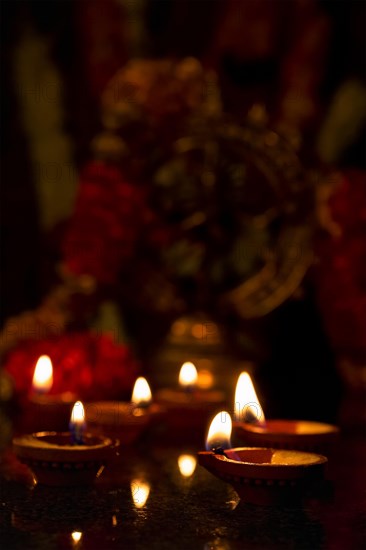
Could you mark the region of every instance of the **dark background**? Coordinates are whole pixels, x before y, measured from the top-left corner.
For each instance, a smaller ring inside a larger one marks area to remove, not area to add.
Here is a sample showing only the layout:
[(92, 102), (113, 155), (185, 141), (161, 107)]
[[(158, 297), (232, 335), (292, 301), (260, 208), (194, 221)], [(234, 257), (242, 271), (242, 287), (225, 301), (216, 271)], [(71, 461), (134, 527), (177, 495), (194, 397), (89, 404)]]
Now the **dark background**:
[[(235, 9), (232, 2), (208, 1), (146, 1), (139, 17), (144, 29), (137, 45), (131, 44), (129, 33), (132, 23), (124, 11), (122, 2), (36, 1), (1, 1), (2, 55), (1, 225), (1, 321), (37, 306), (54, 281), (54, 266), (60, 257), (59, 247), (67, 219), (45, 231), (41, 228), (38, 202), (28, 140), (20, 107), (14, 65), (14, 54), (26, 29), (32, 27), (45, 42), (49, 56), (61, 75), (63, 87), (63, 128), (72, 146), (73, 160), (78, 170), (90, 156), (90, 143), (99, 128), (99, 99), (104, 86), (117, 69), (134, 54), (156, 57), (194, 55), (219, 72), (225, 108), (241, 116), (255, 100), (264, 101), (269, 111), (275, 111), (281, 99), (281, 66), (292, 45), (291, 27), (293, 23), (295, 2), (288, 0), (261, 3), (261, 10), (271, 10), (277, 33), (276, 45), (263, 56), (245, 55), (245, 49), (235, 48), (220, 27), (227, 11)], [(280, 399), (272, 404), (273, 415), (291, 413), (296, 416), (306, 409), (309, 398), (317, 405), (313, 416), (333, 419), (336, 414), (342, 389), (337, 372), (335, 352), (329, 343), (314, 295), (313, 281), (308, 277), (304, 284), (302, 297), (287, 302), (270, 315), (260, 327), (266, 343), (261, 366), (264, 392), (275, 394), (274, 388), (297, 388), (304, 397), (290, 391), (285, 407)], [(364, 43), (365, 1), (320, 1), (307, 3), (328, 21), (330, 31), (323, 68), (316, 91), (319, 109), (317, 115), (304, 130), (308, 150), (320, 126), (328, 105), (339, 86), (348, 78), (355, 77), (364, 82), (365, 72)], [(364, 168), (365, 130), (337, 160), (337, 169)], [(99, 43), (109, 47), (109, 54), (101, 60), (99, 70), (91, 69), (91, 44), (97, 35)], [(112, 29), (104, 19), (109, 13), (115, 24)]]

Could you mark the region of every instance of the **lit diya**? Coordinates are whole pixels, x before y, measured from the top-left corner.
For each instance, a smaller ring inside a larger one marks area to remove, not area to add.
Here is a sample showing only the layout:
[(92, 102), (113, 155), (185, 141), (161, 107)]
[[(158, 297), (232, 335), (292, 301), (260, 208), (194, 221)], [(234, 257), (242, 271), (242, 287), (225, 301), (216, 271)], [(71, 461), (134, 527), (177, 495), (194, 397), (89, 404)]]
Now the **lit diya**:
[(90, 484), (101, 474), (107, 461), (112, 455), (113, 445), (111, 439), (101, 436), (86, 433), (84, 410), (82, 403), (78, 400), (73, 407), (70, 422), (70, 432), (39, 432), (14, 438), (13, 443), (14, 451), (19, 460), (27, 465), (33, 473), (40, 484), (59, 486), (69, 486)]
[(53, 368), (51, 360), (46, 354), (38, 358), (33, 377), (32, 388), (26, 406), (26, 413), (22, 421), (22, 429), (29, 431), (51, 430), (62, 431), (67, 429), (72, 407), (76, 400), (76, 396), (70, 392), (64, 392), (60, 394), (50, 394), (53, 383)]
[(297, 451), (277, 450), (270, 448), (230, 448), (230, 442), (232, 423), (229, 413), (222, 411), (216, 415), (211, 424), (208, 433), (206, 447), (207, 451), (198, 453), (199, 464), (204, 467), (215, 476), (231, 484), (243, 501), (248, 503), (265, 505), (278, 504), (288, 504), (299, 501), (317, 487), (323, 479), (327, 458), (317, 454)]
[[(180, 441), (184, 435), (191, 437), (194, 435), (201, 439), (209, 420), (213, 413), (221, 409), (225, 403), (225, 396), (223, 392), (216, 390), (201, 388), (198, 386), (199, 375), (195, 366), (192, 362), (185, 362), (182, 366), (179, 373), (179, 388), (174, 389), (166, 388), (159, 390), (156, 395), (156, 401), (164, 406), (167, 411), (166, 419), (168, 435), (171, 440), (175, 435)], [(194, 427), (194, 432), (189, 430)]]
[(244, 371), (239, 377), (236, 388), (234, 411), (234, 433), (246, 444), (261, 447), (267, 447), (287, 449), (296, 449), (310, 451), (325, 451), (329, 449), (336, 439), (340, 430), (335, 426), (329, 424), (304, 420), (266, 419), (256, 393), (250, 375)]
[(128, 445), (133, 443), (147, 428), (161, 417), (163, 410), (159, 405), (152, 403), (152, 394), (147, 380), (143, 377), (139, 377), (136, 381), (132, 393), (131, 402), (107, 401), (94, 402), (86, 405), (86, 416), (89, 428), (93, 434), (105, 433), (110, 436), (119, 438), (122, 445)]

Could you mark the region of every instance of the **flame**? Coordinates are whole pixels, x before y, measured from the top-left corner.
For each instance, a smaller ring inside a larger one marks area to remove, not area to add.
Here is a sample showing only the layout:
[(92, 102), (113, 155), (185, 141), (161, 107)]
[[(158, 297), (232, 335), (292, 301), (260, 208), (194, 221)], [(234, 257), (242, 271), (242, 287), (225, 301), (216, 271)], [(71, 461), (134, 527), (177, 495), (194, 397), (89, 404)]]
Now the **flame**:
[(139, 377), (136, 381), (133, 390), (131, 401), (136, 405), (149, 405), (152, 399), (152, 394), (149, 385), (147, 381), (144, 377)]
[(140, 479), (132, 480), (130, 485), (132, 497), (135, 506), (140, 509), (144, 507), (149, 497), (151, 487), (149, 483)]
[(48, 392), (51, 388), (53, 383), (53, 370), (52, 363), (50, 357), (46, 355), (41, 355), (38, 360), (34, 372), (32, 385), (34, 390), (40, 393), (44, 393)]
[(84, 407), (81, 401), (77, 401), (74, 405), (72, 411), (70, 421), (71, 424), (75, 426), (80, 426), (84, 424), (85, 420), (85, 414)]
[(197, 370), (194, 364), (190, 362), (185, 362), (182, 366), (180, 370), (179, 377), (179, 384), (184, 387), (186, 388), (195, 385), (198, 377)]
[(216, 447), (222, 447), (224, 450), (231, 447), (230, 440), (232, 428), (232, 421), (229, 413), (225, 411), (221, 411), (215, 416), (210, 425), (207, 437), (206, 444), (206, 449), (211, 450)]
[(178, 460), (178, 464), (179, 470), (182, 476), (187, 478), (192, 476), (196, 468), (197, 462), (197, 460), (195, 456), (191, 455), (186, 455), (184, 454), (179, 456)]
[(77, 544), (81, 539), (82, 537), (82, 532), (78, 532), (76, 531), (72, 533), (71, 536), (73, 543)]
[(193, 325), (191, 329), (191, 333), (194, 337), (198, 339), (202, 339), (206, 338), (207, 333), (207, 329), (205, 324), (199, 323), (197, 323)]
[(203, 369), (205, 370), (200, 370), (198, 373), (198, 377), (197, 384), (200, 389), (209, 389), (213, 386), (214, 382), (214, 378), (212, 374), (209, 370)]
[(239, 377), (238, 380), (235, 393), (234, 414), (237, 421), (248, 422), (254, 422), (265, 423), (265, 417), (253, 385), (250, 375), (246, 372), (242, 372)]

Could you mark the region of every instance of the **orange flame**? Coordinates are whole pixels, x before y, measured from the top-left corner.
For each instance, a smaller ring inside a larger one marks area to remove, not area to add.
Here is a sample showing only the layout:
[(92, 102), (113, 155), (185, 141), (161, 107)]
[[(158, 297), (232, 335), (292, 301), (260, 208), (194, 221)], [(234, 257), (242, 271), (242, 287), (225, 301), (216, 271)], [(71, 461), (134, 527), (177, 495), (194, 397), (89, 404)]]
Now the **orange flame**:
[(53, 370), (52, 363), (50, 357), (46, 355), (41, 355), (38, 360), (34, 372), (32, 384), (33, 390), (39, 393), (47, 393), (51, 389), (53, 382)]
[(84, 407), (81, 401), (77, 401), (74, 405), (72, 411), (70, 421), (70, 423), (74, 425), (74, 426), (83, 425), (85, 422), (85, 414)]
[(194, 364), (190, 362), (185, 362), (182, 366), (180, 370), (179, 377), (179, 384), (185, 388), (194, 386), (197, 382), (198, 374), (197, 375), (197, 370)]
[(246, 372), (242, 372), (239, 377), (236, 388), (235, 395), (234, 411), (235, 419), (240, 422), (252, 422), (265, 423), (265, 417), (253, 385), (250, 375)]
[(144, 377), (139, 377), (136, 381), (133, 390), (131, 399), (132, 403), (138, 406), (144, 406), (149, 405), (152, 399), (152, 394), (149, 385), (147, 381)]
[(209, 450), (219, 447), (226, 449), (231, 447), (230, 441), (232, 428), (232, 421), (229, 413), (225, 411), (221, 411), (215, 416), (210, 425), (207, 437), (206, 444), (206, 449)]

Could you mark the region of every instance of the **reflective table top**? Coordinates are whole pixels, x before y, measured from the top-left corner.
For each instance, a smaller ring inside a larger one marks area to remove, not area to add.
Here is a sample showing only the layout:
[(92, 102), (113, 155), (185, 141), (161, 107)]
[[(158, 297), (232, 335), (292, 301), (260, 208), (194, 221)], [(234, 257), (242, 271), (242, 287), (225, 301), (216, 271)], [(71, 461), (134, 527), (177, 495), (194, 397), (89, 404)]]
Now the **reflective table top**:
[(359, 436), (343, 437), (339, 441), (329, 462), (328, 480), (322, 493), (296, 507), (256, 506), (242, 503), (232, 488), (196, 464), (196, 452), (204, 446), (177, 445), (171, 448), (143, 441), (137, 449), (120, 448), (120, 453), (113, 464), (105, 470), (92, 488), (56, 488), (37, 485), (30, 488), (24, 467), (20, 467), (9, 449), (4, 455), (1, 464), (1, 519), (0, 523), (1, 545), (3, 549), (100, 549), (107, 550), (116, 548), (141, 549), (199, 549), (206, 550), (269, 549), (360, 549), (366, 547), (365, 524), (365, 471), (366, 441)]

